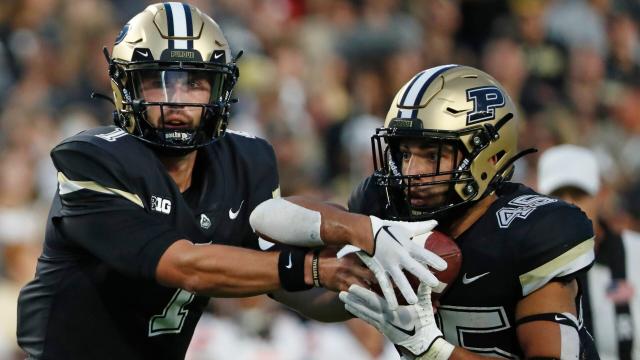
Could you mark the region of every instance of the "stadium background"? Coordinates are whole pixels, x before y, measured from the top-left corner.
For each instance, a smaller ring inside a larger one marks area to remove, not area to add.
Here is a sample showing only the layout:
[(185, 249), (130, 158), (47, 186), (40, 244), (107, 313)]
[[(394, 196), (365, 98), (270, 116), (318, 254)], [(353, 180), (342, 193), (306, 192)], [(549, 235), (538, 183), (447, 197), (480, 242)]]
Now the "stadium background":
[[(633, 187), (640, 171), (640, 2), (636, 0), (451, 0), (199, 0), (191, 2), (219, 22), (234, 52), (243, 49), (245, 53), (239, 63), (241, 71), (230, 128), (245, 131), (268, 139), (276, 147), (283, 194), (303, 194), (345, 203), (351, 187), (372, 170), (370, 135), (383, 121), (389, 103), (398, 88), (419, 70), (448, 62), (477, 66), (498, 78), (519, 105), (522, 118), (520, 147), (536, 146), (540, 151), (556, 144), (571, 143), (588, 147), (597, 152), (605, 185), (600, 199), (605, 217), (618, 231), (630, 225), (626, 220), (640, 214), (624, 207), (621, 194)], [(34, 262), (40, 251), (44, 220), (57, 182), (48, 152), (59, 140), (86, 128), (111, 122), (111, 104), (88, 98), (92, 90), (110, 95), (103, 45), (110, 48), (123, 23), (151, 2), (139, 0), (4, 0), (0, 2), (0, 252), (0, 359), (21, 358), (15, 347), (15, 299), (19, 288), (33, 276)], [(216, 301), (211, 308), (216, 315), (204, 318), (188, 355), (192, 359), (339, 359), (394, 358), (393, 352), (365, 327), (356, 323), (345, 326), (304, 323), (265, 298)], [(537, 154), (518, 162), (516, 179), (535, 187)], [(612, 332), (602, 333), (595, 336), (613, 336)]]

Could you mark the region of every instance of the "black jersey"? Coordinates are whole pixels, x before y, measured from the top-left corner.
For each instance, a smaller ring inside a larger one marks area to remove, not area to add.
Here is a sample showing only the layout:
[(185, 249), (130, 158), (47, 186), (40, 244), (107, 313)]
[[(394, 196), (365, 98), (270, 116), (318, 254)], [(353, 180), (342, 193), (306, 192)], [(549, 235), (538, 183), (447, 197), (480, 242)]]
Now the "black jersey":
[(186, 239), (199, 244), (224, 244), (258, 249), (258, 239), (249, 226), (249, 215), (255, 206), (279, 192), (277, 170), (273, 149), (266, 141), (232, 132), (198, 151), (191, 188), (182, 194), (152, 150), (137, 139), (114, 127), (103, 127), (85, 131), (62, 142), (51, 153), (58, 175), (59, 186), (50, 211), (42, 254), (38, 261), (35, 279), (21, 290), (18, 307), (18, 343), (33, 358), (56, 359), (180, 359), (184, 357), (196, 324), (208, 299), (183, 290), (161, 286), (155, 280), (155, 271), (161, 255), (175, 240)]
[[(461, 249), (463, 262), (457, 278), (440, 300), (436, 318), (446, 340), (453, 344), (483, 355), (510, 358), (521, 358), (523, 354), (518, 342), (514, 325), (516, 304), (523, 298), (551, 281), (569, 281), (589, 268), (594, 260), (594, 236), (591, 222), (581, 210), (558, 199), (543, 196), (520, 184), (506, 183), (498, 193), (498, 197), (481, 218), (455, 240)], [(349, 210), (385, 218), (383, 190), (375, 184), (372, 178), (367, 178), (353, 193), (349, 203)], [(580, 332), (581, 344), (581, 359), (592, 359), (598, 357), (591, 337), (582, 325), (580, 311), (576, 322)], [(575, 301), (580, 310), (580, 294)]]

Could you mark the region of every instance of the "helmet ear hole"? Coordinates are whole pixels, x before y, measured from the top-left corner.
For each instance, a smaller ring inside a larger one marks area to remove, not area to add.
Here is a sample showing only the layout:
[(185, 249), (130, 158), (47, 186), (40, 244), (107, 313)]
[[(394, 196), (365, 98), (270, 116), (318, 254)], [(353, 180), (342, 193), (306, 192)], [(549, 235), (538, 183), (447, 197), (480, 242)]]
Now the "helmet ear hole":
[(481, 178), (483, 181), (487, 179), (487, 174), (488, 173), (484, 172), (481, 174)]

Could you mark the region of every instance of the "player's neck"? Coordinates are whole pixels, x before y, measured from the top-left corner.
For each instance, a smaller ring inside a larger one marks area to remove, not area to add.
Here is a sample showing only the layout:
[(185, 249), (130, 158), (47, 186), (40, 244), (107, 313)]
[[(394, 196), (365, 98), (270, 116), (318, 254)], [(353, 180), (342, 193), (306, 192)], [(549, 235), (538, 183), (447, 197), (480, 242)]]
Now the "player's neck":
[(487, 210), (490, 206), (496, 199), (496, 195), (492, 194), (484, 198), (469, 208), (465, 214), (457, 219), (453, 221), (450, 227), (449, 233), (454, 239), (461, 235), (475, 223)]
[(160, 157), (160, 160), (163, 164), (181, 192), (186, 191), (191, 186), (193, 170), (196, 158), (197, 150), (183, 156), (178, 156), (170, 157), (166, 156)]

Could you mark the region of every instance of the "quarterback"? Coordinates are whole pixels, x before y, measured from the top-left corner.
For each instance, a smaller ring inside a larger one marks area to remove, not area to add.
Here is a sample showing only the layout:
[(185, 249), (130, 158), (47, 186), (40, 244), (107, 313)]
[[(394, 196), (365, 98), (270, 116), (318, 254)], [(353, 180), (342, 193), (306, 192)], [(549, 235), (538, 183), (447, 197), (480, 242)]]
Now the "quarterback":
[[(445, 65), (421, 71), (399, 90), (390, 108), (384, 124), (372, 137), (375, 172), (355, 189), (349, 202), (349, 210), (378, 218), (411, 222), (432, 219), (439, 221), (438, 229), (453, 237), (461, 249), (463, 262), (458, 277), (436, 304), (437, 312), (432, 308), (431, 287), (423, 282), (418, 289), (418, 300), (415, 304), (398, 306), (381, 285), (385, 298), (381, 297), (360, 283), (339, 294), (347, 310), (376, 327), (398, 346), (404, 359), (479, 359), (487, 357), (542, 359), (598, 359), (593, 340), (582, 323), (580, 283), (575, 279), (580, 273), (588, 270), (594, 260), (594, 236), (591, 222), (581, 210), (558, 199), (541, 195), (520, 184), (509, 182), (516, 160), (531, 150), (517, 151), (517, 127), (519, 118), (514, 104), (501, 85), (489, 75), (472, 67), (453, 65)], [(269, 200), (255, 210), (273, 202)]]
[[(43, 248), (34, 279), (23, 288), (18, 299), (18, 343), (31, 359), (183, 359), (198, 319), (210, 296), (248, 296), (267, 292), (309, 316), (326, 320), (339, 320), (348, 316), (334, 295), (323, 308), (322, 297), (313, 297), (312, 285), (343, 291), (353, 284), (365, 286), (376, 280), (390, 282), (387, 257), (433, 286), (438, 282), (417, 260), (443, 269), (444, 261), (422, 248), (410, 247), (410, 234), (430, 229), (431, 223), (405, 224), (358, 215), (327, 206), (314, 211), (310, 224), (316, 239), (339, 242), (348, 239), (363, 250), (359, 255), (375, 268), (374, 273), (351, 258), (338, 259), (328, 251), (311, 253), (305, 248), (275, 245), (257, 236), (249, 225), (249, 215), (260, 202), (280, 196), (274, 151), (266, 141), (244, 134), (226, 131), (233, 89), (239, 74), (234, 57), (217, 23), (194, 7), (181, 3), (162, 3), (149, 6), (124, 26), (110, 54), (105, 49), (116, 110), (114, 114), (115, 125), (87, 130), (63, 141), (50, 152), (57, 171), (59, 186), (49, 214)], [(395, 272), (394, 281), (406, 280), (402, 272)], [(412, 289), (406, 290), (414, 304), (418, 300)], [(384, 234), (375, 236), (384, 225)]]

